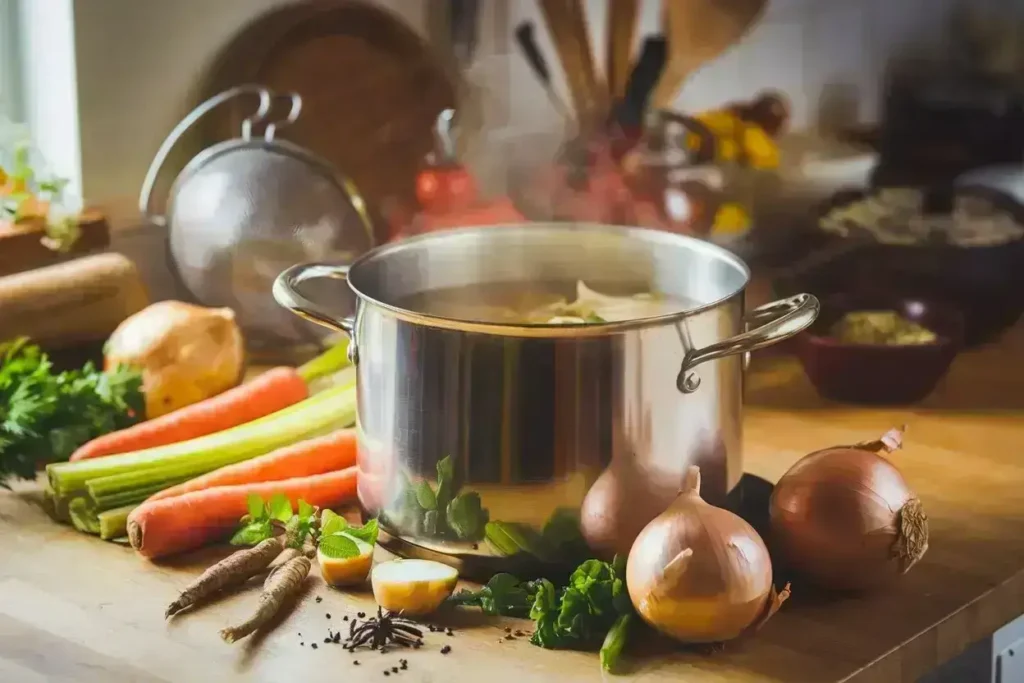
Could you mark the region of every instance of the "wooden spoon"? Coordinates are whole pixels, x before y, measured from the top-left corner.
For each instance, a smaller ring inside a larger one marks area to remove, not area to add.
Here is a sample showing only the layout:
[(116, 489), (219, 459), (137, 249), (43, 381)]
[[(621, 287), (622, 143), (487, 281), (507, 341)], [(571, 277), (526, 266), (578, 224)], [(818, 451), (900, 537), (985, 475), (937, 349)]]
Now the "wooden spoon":
[(545, 24), (551, 36), (566, 78), (571, 100), (580, 123), (593, 121), (601, 109), (600, 94), (596, 86), (597, 80), (583, 6), (579, 0), (538, 0)]
[(638, 0), (610, 0), (608, 9), (606, 59), (605, 71), (609, 95), (612, 106), (624, 97), (631, 68), (632, 49), (637, 27)]
[(668, 42), (668, 58), (666, 66), (651, 98), (651, 107), (655, 109), (666, 109), (670, 108), (685, 80), (702, 66), (716, 57), (739, 40), (758, 18), (767, 4), (767, 0), (665, 0), (666, 35)]

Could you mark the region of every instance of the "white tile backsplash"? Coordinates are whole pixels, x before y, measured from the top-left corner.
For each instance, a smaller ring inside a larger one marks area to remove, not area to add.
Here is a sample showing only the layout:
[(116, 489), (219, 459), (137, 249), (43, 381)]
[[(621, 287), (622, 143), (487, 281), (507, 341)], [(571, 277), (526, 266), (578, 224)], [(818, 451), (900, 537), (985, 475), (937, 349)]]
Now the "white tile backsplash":
[[(748, 97), (765, 87), (783, 90), (793, 102), (793, 125), (799, 129), (816, 126), (823, 97), (834, 106), (836, 101), (851, 100), (849, 118), (864, 123), (878, 120), (880, 92), (889, 59), (910, 52), (934, 52), (947, 41), (951, 9), (959, 0), (771, 0), (761, 20), (740, 43), (693, 76), (681, 92), (676, 104), (680, 109), (697, 110)], [(512, 55), (510, 125), (535, 129), (555, 114), (509, 38), (508, 52)], [(564, 79), (535, 1), (521, 0), (508, 3), (509, 33), (522, 20), (533, 20), (539, 45), (552, 63), (553, 80), (559, 92), (564, 92)], [(606, 5), (609, 0), (587, 0), (596, 62), (603, 63)], [(642, 0), (637, 42), (645, 35), (658, 30), (662, 0)], [(983, 0), (988, 6), (999, 0)]]

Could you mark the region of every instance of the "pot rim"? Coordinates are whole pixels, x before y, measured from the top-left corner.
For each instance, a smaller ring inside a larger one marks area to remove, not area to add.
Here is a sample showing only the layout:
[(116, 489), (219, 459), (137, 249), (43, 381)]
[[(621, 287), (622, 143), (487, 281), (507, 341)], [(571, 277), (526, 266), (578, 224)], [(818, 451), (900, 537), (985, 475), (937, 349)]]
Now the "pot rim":
[[(539, 222), (460, 228), (419, 235), (376, 247), (363, 254), (344, 269), (348, 286), (361, 303), (381, 309), (402, 321), (437, 329), (446, 329), (464, 332), (519, 337), (572, 338), (604, 336), (628, 331), (677, 323), (689, 317), (727, 304), (742, 296), (750, 281), (750, 269), (741, 258), (717, 245), (689, 236), (645, 228), (594, 223), (561, 222)], [(743, 276), (742, 286), (713, 301), (680, 311), (657, 316), (600, 323), (510, 323), (486, 322), (422, 313), (384, 302), (365, 293), (353, 281), (358, 275), (358, 269), (371, 260), (383, 259), (426, 242), (441, 240), (452, 236), (481, 234), (508, 229), (577, 231), (583, 234), (601, 234), (625, 238), (641, 238), (645, 241), (666, 244), (684, 245), (709, 257), (727, 262)], [(340, 267), (335, 277), (342, 277)]]

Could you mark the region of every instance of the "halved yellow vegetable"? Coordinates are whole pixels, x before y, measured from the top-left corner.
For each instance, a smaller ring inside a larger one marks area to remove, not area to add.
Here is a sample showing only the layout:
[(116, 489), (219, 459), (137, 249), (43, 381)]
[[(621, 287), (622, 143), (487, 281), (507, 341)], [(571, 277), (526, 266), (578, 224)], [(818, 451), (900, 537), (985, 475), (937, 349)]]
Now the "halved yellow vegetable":
[(332, 558), (325, 555), (318, 549), (317, 558), (324, 581), (331, 586), (339, 587), (352, 586), (364, 583), (369, 575), (372, 563), (373, 553), (373, 546), (356, 539), (352, 539), (360, 550), (359, 555), (347, 558)]
[(374, 597), (378, 605), (389, 611), (403, 614), (407, 616), (422, 616), (435, 611), (453, 591), (458, 581), (458, 573), (456, 569), (442, 563), (428, 560), (410, 559), (399, 559), (377, 564), (371, 571), (371, 581)]

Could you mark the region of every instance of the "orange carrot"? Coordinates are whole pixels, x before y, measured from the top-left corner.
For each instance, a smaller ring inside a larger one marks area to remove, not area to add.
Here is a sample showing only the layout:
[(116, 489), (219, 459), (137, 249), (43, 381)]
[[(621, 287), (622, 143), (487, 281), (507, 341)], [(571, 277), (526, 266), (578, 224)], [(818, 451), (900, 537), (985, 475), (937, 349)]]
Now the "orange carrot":
[(223, 467), (150, 496), (148, 502), (215, 487), (274, 481), (314, 475), (352, 467), (356, 464), (357, 443), (355, 429), (342, 429), (326, 435), (309, 439), (278, 449), (259, 457)]
[(294, 504), (301, 498), (312, 505), (324, 508), (335, 507), (351, 502), (355, 497), (357, 467), (350, 467), (342, 470), (305, 477), (246, 485), (216, 487), (155, 501), (147, 501), (133, 510), (127, 521), (128, 537), (133, 547), (143, 556), (154, 559), (197, 548), (225, 537), (238, 525), (240, 520), (247, 512), (247, 499), (250, 494), (256, 494), (267, 500), (276, 493), (285, 494)]
[(252, 381), (200, 402), (182, 408), (151, 420), (141, 422), (128, 428), (100, 436), (84, 444), (73, 453), (70, 460), (77, 461), (101, 456), (125, 453), (193, 439), (244, 424), (286, 408), (308, 397), (309, 391), (306, 383), (295, 368), (279, 367), (264, 373)]

